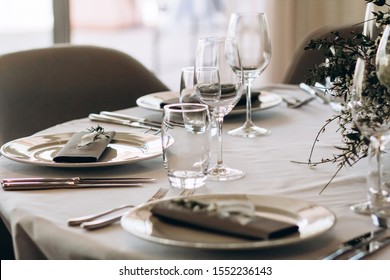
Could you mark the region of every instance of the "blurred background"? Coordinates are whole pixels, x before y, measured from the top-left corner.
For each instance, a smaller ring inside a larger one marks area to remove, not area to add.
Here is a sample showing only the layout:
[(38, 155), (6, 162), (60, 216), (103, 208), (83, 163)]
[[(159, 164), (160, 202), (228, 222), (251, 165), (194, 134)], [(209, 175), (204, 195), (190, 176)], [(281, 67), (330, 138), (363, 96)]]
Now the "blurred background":
[(273, 50), (271, 63), (254, 85), (280, 82), (293, 56), (294, 51), (307, 34), (321, 27), (362, 23), (364, 16), (365, 0), (33, 0), (0, 0), (0, 54), (31, 48), (44, 47), (57, 43), (88, 44), (104, 46), (124, 51), (137, 59), (158, 76), (171, 90), (178, 90), (180, 69), (186, 66), (192, 65), (197, 41), (199, 37), (225, 35), (230, 14), (234, 12), (254, 11), (265, 12), (268, 18)]

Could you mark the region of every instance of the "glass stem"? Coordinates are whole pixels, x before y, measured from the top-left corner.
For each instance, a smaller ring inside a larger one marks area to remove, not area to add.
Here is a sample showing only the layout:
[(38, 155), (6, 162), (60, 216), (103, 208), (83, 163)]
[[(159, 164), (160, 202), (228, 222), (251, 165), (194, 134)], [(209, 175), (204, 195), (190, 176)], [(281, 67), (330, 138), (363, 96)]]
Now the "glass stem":
[(368, 188), (371, 190), (375, 190), (379, 193), (382, 187), (383, 174), (382, 153), (382, 146), (383, 144), (382, 139), (374, 137), (370, 137), (369, 155), (371, 160), (369, 172), (368, 177)]
[(246, 81), (247, 92), (246, 93), (246, 125), (248, 126), (252, 124), (252, 120), (251, 113), (252, 115), (251, 108), (251, 99), (252, 81), (248, 80), (250, 81)]
[(217, 162), (217, 166), (222, 166), (223, 164), (222, 147), (222, 133), (223, 121), (223, 117), (216, 115), (215, 118), (217, 126), (217, 131), (218, 145)]

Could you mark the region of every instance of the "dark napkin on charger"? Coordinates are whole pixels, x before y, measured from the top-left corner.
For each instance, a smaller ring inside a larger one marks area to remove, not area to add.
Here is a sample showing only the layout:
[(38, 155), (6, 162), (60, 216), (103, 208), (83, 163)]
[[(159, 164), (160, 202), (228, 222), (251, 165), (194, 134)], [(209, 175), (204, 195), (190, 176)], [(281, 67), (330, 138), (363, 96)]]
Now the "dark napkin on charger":
[[(166, 105), (177, 103), (179, 103), (179, 98), (173, 98), (171, 99), (170, 99), (160, 103), (160, 108), (162, 108)], [(251, 100), (252, 104), (259, 100), (258, 99), (261, 92), (257, 91), (251, 93)], [(236, 105), (246, 105), (246, 93), (244, 92)], [(199, 103), (199, 100), (194, 96), (190, 97), (187, 98), (186, 103)]]
[(298, 232), (298, 226), (294, 224), (254, 215), (248, 223), (242, 224), (238, 220), (231, 216), (220, 216), (217, 212), (205, 210), (197, 210), (195, 211), (187, 206), (192, 203), (181, 199), (164, 202), (160, 202), (153, 206), (151, 210), (152, 214), (161, 219), (178, 225), (189, 226), (220, 233), (254, 240), (271, 239), (286, 236)]
[(53, 159), (56, 162), (80, 163), (91, 162), (96, 162), (100, 157), (104, 151), (115, 135), (114, 131), (105, 132), (100, 138), (86, 145), (80, 146), (79, 145), (83, 136), (92, 132), (84, 131), (74, 134), (60, 151), (56, 155)]

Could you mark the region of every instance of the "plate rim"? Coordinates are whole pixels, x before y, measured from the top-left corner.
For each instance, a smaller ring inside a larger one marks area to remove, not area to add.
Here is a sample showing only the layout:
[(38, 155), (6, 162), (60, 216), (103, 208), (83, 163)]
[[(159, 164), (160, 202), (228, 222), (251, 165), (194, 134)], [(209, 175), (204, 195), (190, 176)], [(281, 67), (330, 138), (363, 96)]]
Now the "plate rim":
[[(141, 101), (146, 98), (153, 96), (157, 94), (168, 93), (175, 93), (179, 94), (178, 92), (174, 91), (163, 91), (159, 92), (156, 92), (147, 94), (137, 98), (136, 103), (139, 107), (150, 110), (158, 112), (162, 112), (164, 110), (161, 108), (154, 108), (151, 106), (145, 106), (145, 104)], [(255, 90), (259, 90), (275, 97), (277, 100), (269, 106), (264, 108), (260, 107), (261, 106), (253, 107), (252, 105), (251, 111), (253, 112), (266, 110), (277, 106), (283, 102), (283, 99), (277, 94), (271, 91), (260, 89), (252, 89)], [(233, 107), (233, 109), (228, 115), (242, 114), (246, 112), (245, 108), (243, 109), (234, 109)]]
[[(121, 217), (121, 227), (134, 236), (144, 240), (160, 244), (170, 245), (171, 246), (198, 249), (225, 250), (259, 249), (276, 247), (289, 245), (299, 243), (317, 237), (333, 228), (337, 219), (335, 214), (326, 207), (319, 204), (298, 199), (281, 196), (254, 194), (240, 194), (236, 193), (234, 194), (205, 194), (191, 196), (195, 198), (207, 198), (211, 199), (214, 197), (218, 198), (231, 197), (243, 197), (258, 199), (264, 199), (268, 198), (291, 201), (298, 203), (302, 203), (308, 206), (316, 206), (327, 212), (328, 218), (331, 218), (332, 222), (331, 224), (316, 233), (302, 237), (293, 237), (273, 240), (269, 240), (241, 242), (229, 242), (228, 246), (224, 243), (180, 241), (165, 238), (142, 234), (141, 232), (132, 230), (126, 225), (128, 216), (135, 212), (139, 211), (146, 207), (150, 207), (155, 204), (164, 201), (168, 201), (179, 197), (173, 197), (162, 199), (157, 201), (147, 202), (135, 207)], [(286, 210), (286, 209), (275, 207), (275, 209)]]
[[(11, 145), (24, 140), (25, 139), (38, 138), (55, 136), (62, 137), (66, 135), (72, 136), (75, 132), (62, 132), (58, 133), (54, 133), (40, 134), (24, 137), (18, 138), (10, 141), (2, 145), (0, 149), (0, 153), (6, 158), (11, 160), (17, 162), (39, 166), (52, 167), (78, 168), (97, 167), (103, 167), (121, 165), (127, 164), (140, 161), (154, 158), (159, 156), (162, 154), (162, 150), (157, 153), (153, 153), (145, 157), (137, 158), (133, 158), (126, 160), (122, 160), (106, 162), (99, 161), (95, 162), (79, 163), (66, 163), (56, 162), (31, 161), (30, 159), (26, 159), (15, 157), (8, 153), (5, 149)], [(139, 133), (131, 132), (117, 131), (113, 139), (114, 140), (126, 139), (120, 138), (118, 139), (119, 136), (128, 135), (136, 135), (153, 138), (157, 141), (160, 140), (160, 137), (154, 135)]]

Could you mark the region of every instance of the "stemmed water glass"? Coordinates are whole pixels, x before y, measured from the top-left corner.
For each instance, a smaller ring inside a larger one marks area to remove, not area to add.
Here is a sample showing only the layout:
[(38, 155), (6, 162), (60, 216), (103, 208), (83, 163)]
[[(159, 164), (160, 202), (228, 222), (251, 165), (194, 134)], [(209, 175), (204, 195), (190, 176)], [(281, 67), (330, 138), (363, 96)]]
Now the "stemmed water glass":
[(229, 134), (244, 137), (255, 137), (263, 135), (267, 135), (272, 132), (268, 129), (257, 126), (252, 122), (251, 109), (251, 100), (252, 82), (265, 70), (269, 63), (271, 56), (271, 45), (266, 15), (263, 13), (235, 13), (231, 15), (228, 30), (228, 36), (236, 39), (242, 63), (243, 72), (239, 71), (236, 73), (239, 75), (243, 74), (243, 76), (247, 90), (246, 95), (246, 121), (243, 126), (230, 131)]
[[(390, 52), (389, 29), (387, 26), (379, 45), (376, 58), (376, 71), (373, 64), (362, 58), (358, 58), (356, 65), (350, 105), (354, 123), (364, 136), (369, 138), (369, 147), (368, 151), (369, 167), (367, 179), (368, 197), (372, 220), (375, 225), (385, 227), (390, 227), (390, 188), (389, 183), (384, 180), (383, 158), (384, 154), (384, 148), (389, 139), (390, 127), (390, 93), (387, 88), (390, 88)], [(375, 72), (381, 84), (382, 85), (374, 86), (368, 84), (368, 80), (375, 78)]]
[(217, 164), (211, 168), (208, 173), (211, 180), (226, 181), (241, 178), (245, 174), (243, 171), (226, 166), (223, 161), (222, 154), (222, 131), (224, 116), (228, 114), (238, 102), (242, 94), (243, 88), (243, 79), (233, 71), (233, 65), (239, 69), (241, 68), (240, 59), (235, 40), (231, 38), (209, 37), (198, 40), (195, 65), (195, 79), (194, 79), (196, 95), (200, 102), (208, 105), (217, 126), (218, 148)]

